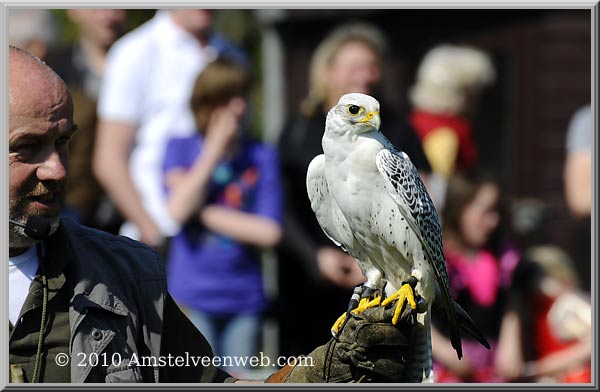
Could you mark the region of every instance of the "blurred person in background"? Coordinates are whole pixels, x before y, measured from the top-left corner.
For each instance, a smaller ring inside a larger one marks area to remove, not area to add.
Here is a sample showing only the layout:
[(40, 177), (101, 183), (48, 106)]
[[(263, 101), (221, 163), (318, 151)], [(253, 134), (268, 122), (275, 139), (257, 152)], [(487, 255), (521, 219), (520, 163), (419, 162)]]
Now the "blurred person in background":
[(77, 28), (78, 36), (68, 55), (68, 68), (58, 70), (62, 72), (62, 79), (79, 87), (90, 97), (98, 99), (102, 78), (105, 70), (107, 53), (110, 48), (125, 32), (126, 10), (120, 9), (71, 9), (66, 11), (68, 18)]
[(569, 123), (566, 140), (566, 156), (563, 175), (566, 203), (573, 219), (571, 227), (570, 250), (574, 260), (578, 273), (581, 278), (581, 290), (591, 291), (591, 237), (592, 157), (591, 147), (593, 142), (592, 136), (593, 126), (591, 105), (586, 105), (576, 111)]
[[(388, 96), (383, 94), (386, 87), (390, 89), (388, 75), (383, 68), (387, 53), (387, 43), (382, 33), (372, 25), (357, 22), (339, 26), (318, 45), (312, 57), (309, 73), (309, 92), (298, 113), (292, 117), (281, 134), (279, 143), (285, 194), (284, 236), (279, 250), (280, 268), (280, 308), (281, 344), (283, 353), (303, 352), (315, 344), (328, 339), (332, 322), (328, 316), (338, 309), (344, 309), (354, 286), (362, 283), (365, 279), (353, 258), (338, 248), (325, 236), (316, 220), (306, 193), (306, 172), (310, 162), (317, 155), (322, 153), (321, 141), (324, 131), (326, 114), (342, 95), (351, 92), (357, 92), (374, 95), (382, 104), (383, 133), (396, 145), (402, 148), (421, 172), (427, 172), (429, 167), (418, 138), (405, 119), (396, 113), (396, 108), (390, 106)], [(286, 310), (304, 307), (308, 303), (319, 303), (318, 307), (311, 310), (318, 315), (309, 324), (305, 323), (301, 314)]]
[[(446, 258), (450, 287), (454, 300), (466, 310), (491, 345), (491, 350), (487, 350), (475, 341), (466, 337), (462, 339), (464, 358), (458, 360), (439, 318), (433, 315), (432, 344), (434, 360), (435, 382), (502, 382), (501, 378), (496, 372), (494, 359), (497, 351), (504, 343), (499, 341), (500, 329), (505, 312), (507, 290), (510, 286), (513, 272), (519, 260), (518, 252), (509, 242), (505, 236), (500, 189), (495, 179), (484, 172), (472, 170), (461, 174), (455, 174), (449, 178), (444, 207), (442, 212), (444, 251)], [(509, 341), (512, 337), (506, 336)]]
[(69, 184), (62, 213), (85, 225), (107, 231), (115, 234), (118, 230), (122, 220), (114, 205), (104, 193), (92, 171), (92, 158), (97, 122), (97, 104), (100, 87), (105, 68), (107, 52), (112, 45), (125, 31), (126, 11), (121, 9), (72, 9), (66, 11), (68, 18), (77, 27), (78, 35), (73, 45), (58, 56), (52, 66), (68, 85), (75, 106), (74, 119), (80, 129), (70, 140), (69, 145), (71, 169), (67, 180)]
[(515, 271), (513, 285), (510, 291), (510, 303), (509, 318), (503, 331), (508, 337), (505, 348), (497, 359), (498, 370), (508, 381), (556, 383), (591, 383), (591, 361), (592, 339), (591, 321), (592, 315), (590, 294), (580, 290), (578, 275), (572, 260), (562, 249), (553, 245), (538, 245), (527, 250)]
[(41, 9), (10, 9), (7, 16), (8, 28), (8, 38), (9, 44), (24, 50), (34, 55), (44, 61), (51, 59), (58, 42), (58, 28), (57, 21), (51, 10)]
[(495, 80), (495, 71), (489, 56), (479, 49), (463, 46), (441, 44), (430, 50), (421, 61), (417, 73), (416, 81), (409, 94), (413, 109), (410, 119), (422, 142), (423, 148), (432, 168), (432, 175), (428, 184), (432, 199), (438, 209), (442, 209), (447, 179), (452, 173), (477, 167), (479, 161), (478, 150), (475, 141), (471, 121), (477, 110), (477, 103), (482, 89)]
[[(249, 357), (258, 354), (261, 330), (261, 314), (267, 306), (262, 279), (260, 249), (277, 245), (281, 236), (282, 198), (277, 150), (247, 137), (246, 128), (247, 97), (250, 81), (248, 73), (230, 59), (218, 59), (206, 66), (195, 82), (190, 104), (196, 121), (196, 132), (193, 136), (171, 139), (167, 145), (164, 163), (165, 183), (168, 193), (168, 209), (172, 218), (184, 227), (172, 240), (167, 259), (168, 283), (174, 298), (197, 328), (206, 336), (217, 356)], [(228, 368), (230, 374), (236, 374), (236, 369)]]
[(162, 173), (161, 166), (167, 141), (172, 137), (184, 137), (193, 135), (195, 126), (189, 103), (195, 79), (200, 71), (221, 53), (245, 62), (245, 55), (213, 31), (212, 24), (214, 11), (198, 9), (178, 9), (174, 10), (158, 10), (153, 18), (116, 42), (109, 52), (98, 104), (99, 122), (93, 160), (93, 169), (99, 181), (126, 220), (120, 231), (123, 235), (140, 240), (164, 252), (169, 238), (178, 233), (181, 225), (169, 216), (162, 187)]

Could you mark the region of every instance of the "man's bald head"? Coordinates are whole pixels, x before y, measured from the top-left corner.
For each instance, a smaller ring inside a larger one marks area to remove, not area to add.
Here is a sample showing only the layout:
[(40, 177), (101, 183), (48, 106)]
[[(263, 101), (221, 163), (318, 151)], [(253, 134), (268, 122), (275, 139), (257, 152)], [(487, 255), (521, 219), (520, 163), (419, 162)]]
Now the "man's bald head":
[[(9, 47), (9, 215), (11, 220), (24, 224), (33, 216), (46, 217), (51, 225), (51, 234), (55, 231), (59, 223), (59, 215), (64, 193), (68, 163), (68, 140), (76, 128), (73, 122), (73, 104), (66, 84), (55, 72), (36, 57), (18, 48)], [(10, 224), (10, 256), (19, 254), (36, 241), (28, 237), (19, 225)]]
[(72, 103), (69, 91), (65, 83), (54, 71), (38, 58), (31, 54), (14, 46), (9, 46), (9, 115), (15, 115), (20, 113), (24, 110), (37, 112), (40, 110), (45, 111), (50, 107), (62, 105), (68, 100), (68, 104), (72, 109)]

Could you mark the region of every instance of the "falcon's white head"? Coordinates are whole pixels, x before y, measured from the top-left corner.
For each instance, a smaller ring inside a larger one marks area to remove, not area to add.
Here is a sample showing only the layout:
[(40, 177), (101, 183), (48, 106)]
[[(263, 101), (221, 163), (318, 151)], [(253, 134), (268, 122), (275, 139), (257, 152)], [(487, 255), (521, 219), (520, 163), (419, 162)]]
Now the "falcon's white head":
[(338, 104), (329, 111), (326, 122), (326, 130), (341, 134), (349, 133), (352, 134), (359, 134), (375, 130), (378, 131), (381, 123), (379, 112), (380, 108), (379, 102), (371, 96), (359, 93), (350, 93), (344, 95), (339, 99)]

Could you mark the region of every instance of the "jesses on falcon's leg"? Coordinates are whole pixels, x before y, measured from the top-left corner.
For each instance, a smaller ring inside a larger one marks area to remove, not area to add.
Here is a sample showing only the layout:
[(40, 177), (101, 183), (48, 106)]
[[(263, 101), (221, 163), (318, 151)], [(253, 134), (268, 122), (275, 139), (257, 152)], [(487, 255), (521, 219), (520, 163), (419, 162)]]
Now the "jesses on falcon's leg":
[(331, 329), (332, 335), (335, 337), (340, 332), (349, 316), (350, 312), (358, 314), (366, 309), (379, 305), (381, 300), (381, 296), (378, 289), (381, 285), (382, 281), (382, 272), (376, 268), (370, 268), (365, 274), (367, 278), (366, 282), (356, 287), (355, 288), (348, 306), (348, 310), (338, 318)]
[[(402, 287), (395, 293), (382, 301), (383, 286), (379, 293), (376, 285), (373, 281), (381, 282), (381, 272), (376, 270), (371, 274), (367, 273), (369, 276), (368, 280), (362, 285), (355, 288), (348, 307), (348, 310), (339, 317), (334, 324), (331, 329), (333, 336), (337, 336), (345, 324), (350, 312), (357, 315), (367, 309), (377, 306), (386, 306), (398, 298), (392, 322), (395, 326), (397, 323), (405, 302), (420, 314), (427, 310), (427, 302), (416, 292), (415, 288), (418, 281), (418, 274), (415, 270), (412, 275), (407, 281), (403, 282)], [(372, 298), (373, 294), (376, 297)]]

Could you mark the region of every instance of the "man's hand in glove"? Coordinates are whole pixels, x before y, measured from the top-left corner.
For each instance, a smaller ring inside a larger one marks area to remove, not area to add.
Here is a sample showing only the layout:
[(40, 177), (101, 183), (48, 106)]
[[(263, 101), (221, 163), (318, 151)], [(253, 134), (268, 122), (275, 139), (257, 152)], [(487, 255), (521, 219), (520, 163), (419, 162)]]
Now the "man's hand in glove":
[(297, 362), (296, 366), (289, 365), (269, 377), (265, 382), (272, 383), (284, 382), (289, 383), (312, 383), (379, 382), (401, 382), (406, 381), (404, 374), (405, 366), (411, 349), (410, 344), (416, 325), (409, 306), (404, 306), (403, 312), (397, 325), (392, 325), (391, 321), (393, 316), (394, 307), (386, 308), (379, 306), (364, 311), (358, 315), (351, 314), (346, 324), (338, 335), (337, 339), (332, 339), (327, 344), (318, 347), (308, 355), (311, 359), (305, 359)]

